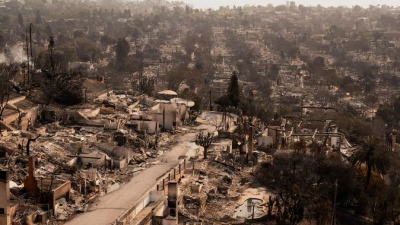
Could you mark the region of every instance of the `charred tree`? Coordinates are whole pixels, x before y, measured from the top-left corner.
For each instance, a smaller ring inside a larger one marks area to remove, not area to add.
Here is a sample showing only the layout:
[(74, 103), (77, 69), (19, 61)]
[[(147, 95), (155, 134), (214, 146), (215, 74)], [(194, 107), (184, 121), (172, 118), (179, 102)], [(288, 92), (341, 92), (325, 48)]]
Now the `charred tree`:
[(213, 142), (215, 138), (214, 134), (210, 132), (205, 133), (203, 132), (199, 132), (196, 136), (196, 144), (202, 146), (204, 149), (203, 156), (204, 154), (204, 159), (207, 159), (208, 154), (208, 149), (211, 145)]
[(54, 43), (54, 39), (51, 35), (49, 39), (48, 50), (48, 60), (50, 61), (50, 65), (42, 68), (43, 73), (46, 81), (40, 86), (44, 95), (43, 103), (48, 106), (53, 100), (58, 103), (65, 105), (73, 105), (81, 103), (84, 99), (84, 94), (82, 81), (81, 74), (80, 70), (73, 70), (65, 72), (59, 72), (57, 69), (57, 63), (54, 59), (53, 54)]
[[(10, 98), (10, 90), (11, 86), (10, 81), (9, 81), (16, 70), (18, 68), (13, 64), (1, 64), (0, 67), (0, 121), (2, 121), (4, 112)], [(0, 136), (1, 134), (1, 124), (0, 126)]]
[(151, 96), (154, 90), (155, 86), (155, 78), (153, 77), (144, 76), (140, 79), (139, 84), (139, 89), (142, 94), (146, 94), (150, 96)]
[[(9, 90), (4, 83), (0, 83), (0, 121), (4, 120), (3, 119), (3, 114), (7, 104), (9, 100)], [(2, 128), (0, 123), (0, 137), (1, 135), (1, 128)]]
[(31, 142), (35, 142), (37, 138), (38, 139), (41, 135), (40, 134), (35, 138), (29, 138), (27, 144), (26, 148), (27, 150), (27, 154), (29, 157), (30, 153), (30, 144)]

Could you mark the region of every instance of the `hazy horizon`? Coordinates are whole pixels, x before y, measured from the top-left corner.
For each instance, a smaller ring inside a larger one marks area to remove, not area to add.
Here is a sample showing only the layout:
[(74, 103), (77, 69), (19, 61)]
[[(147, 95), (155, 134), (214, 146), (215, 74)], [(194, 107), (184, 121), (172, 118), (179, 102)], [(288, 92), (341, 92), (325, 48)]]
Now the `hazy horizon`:
[[(250, 5), (260, 5), (265, 6), (269, 4), (278, 5), (286, 4), (286, 0), (200, 0), (202, 1), (196, 0), (184, 0), (184, 2), (191, 5), (195, 8), (210, 8), (217, 9), (221, 6), (227, 6), (227, 5), (231, 6), (235, 5), (236, 6), (243, 6), (247, 4)], [(400, 5), (400, 0), (366, 0), (362, 1), (330, 0), (320, 1), (322, 0), (303, 0), (301, 1), (294, 1), (297, 5), (302, 4), (306, 6), (315, 6), (319, 4), (325, 7), (334, 6), (344, 6), (351, 7), (355, 5), (359, 5), (363, 7), (368, 7), (371, 5), (386, 5), (390, 6), (399, 7)]]

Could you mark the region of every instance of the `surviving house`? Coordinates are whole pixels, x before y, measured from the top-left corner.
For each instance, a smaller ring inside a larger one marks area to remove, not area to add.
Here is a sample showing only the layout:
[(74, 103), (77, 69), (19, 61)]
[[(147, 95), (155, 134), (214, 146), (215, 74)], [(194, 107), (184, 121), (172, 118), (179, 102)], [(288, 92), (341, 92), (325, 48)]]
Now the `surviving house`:
[(181, 117), (183, 108), (181, 108), (176, 104), (169, 102), (162, 102), (154, 106), (147, 112), (147, 116), (153, 120), (158, 122), (163, 129), (171, 130), (175, 127), (180, 126), (182, 125), (182, 121)]

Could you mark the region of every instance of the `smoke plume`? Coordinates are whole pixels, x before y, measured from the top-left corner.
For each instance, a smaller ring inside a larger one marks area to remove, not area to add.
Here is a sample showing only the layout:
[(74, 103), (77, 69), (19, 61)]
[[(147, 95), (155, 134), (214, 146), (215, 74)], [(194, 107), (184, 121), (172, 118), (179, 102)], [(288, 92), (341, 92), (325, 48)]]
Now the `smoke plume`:
[(0, 51), (0, 63), (22, 63), (27, 61), (27, 58), (26, 53), (22, 46), (16, 45), (15, 45), (11, 47), (5, 47), (1, 53)]

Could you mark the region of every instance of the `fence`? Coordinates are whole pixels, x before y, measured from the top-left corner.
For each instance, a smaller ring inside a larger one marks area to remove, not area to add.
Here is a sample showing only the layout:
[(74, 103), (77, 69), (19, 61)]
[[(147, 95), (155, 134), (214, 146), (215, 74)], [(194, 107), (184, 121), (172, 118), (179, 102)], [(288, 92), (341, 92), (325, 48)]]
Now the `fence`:
[(183, 175), (185, 170), (186, 164), (186, 159), (184, 159), (179, 162), (177, 166), (176, 166), (166, 173), (158, 178), (155, 185), (151, 188), (136, 202), (132, 206), (116, 219), (116, 222), (112, 225), (126, 225), (137, 216), (139, 212), (145, 208), (151, 201), (151, 191), (163, 191), (165, 196), (167, 194), (168, 188), (168, 181), (175, 180), (179, 180)]

